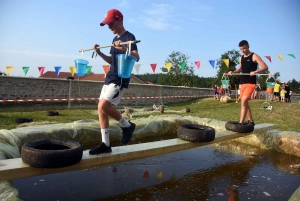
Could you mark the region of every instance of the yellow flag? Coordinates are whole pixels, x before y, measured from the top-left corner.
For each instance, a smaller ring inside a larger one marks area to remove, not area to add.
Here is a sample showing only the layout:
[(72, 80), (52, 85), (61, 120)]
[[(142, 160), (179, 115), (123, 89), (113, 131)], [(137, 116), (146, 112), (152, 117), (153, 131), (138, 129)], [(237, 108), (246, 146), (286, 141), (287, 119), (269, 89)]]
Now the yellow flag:
[(76, 73), (76, 68), (77, 67), (73, 66), (68, 67), (70, 68), (70, 71), (73, 78), (74, 76), (75, 71)]
[(283, 59), (282, 55), (279, 55), (278, 53), (277, 57), (282, 61), (283, 61)]
[(157, 178), (162, 178), (163, 174), (162, 176), (162, 172), (160, 172), (157, 176)]
[(172, 63), (171, 62), (167, 62), (166, 64), (165, 62), (165, 65), (168, 70), (168, 72), (169, 72), (172, 65)]
[(14, 66), (6, 66), (6, 73), (9, 77), (11, 70), (12, 72), (13, 67)]
[(223, 59), (223, 60), (226, 65), (228, 69), (229, 66), (229, 59)]

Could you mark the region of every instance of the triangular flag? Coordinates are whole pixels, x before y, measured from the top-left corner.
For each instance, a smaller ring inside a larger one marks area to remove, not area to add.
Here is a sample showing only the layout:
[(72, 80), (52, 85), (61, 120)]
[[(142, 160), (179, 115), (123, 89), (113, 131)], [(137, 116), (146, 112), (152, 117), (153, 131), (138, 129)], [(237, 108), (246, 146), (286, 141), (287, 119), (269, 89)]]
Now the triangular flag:
[(175, 174), (172, 174), (170, 178), (170, 180), (175, 180), (176, 178)]
[(238, 57), (235, 59), (239, 64), (240, 62), (240, 57)]
[(195, 64), (198, 69), (200, 69), (200, 61), (195, 61)]
[(165, 62), (165, 66), (168, 70), (169, 73), (172, 65), (172, 63), (171, 62), (167, 62), (166, 64)]
[(86, 74), (90, 75), (91, 73), (92, 66), (87, 66), (86, 69)]
[(106, 75), (109, 71), (110, 67), (110, 66), (111, 65), (103, 65), (103, 68)]
[(184, 71), (186, 64), (186, 62), (180, 62), (180, 64), (182, 71)]
[(288, 56), (290, 56), (296, 59), (296, 58), (294, 54), (288, 54)]
[(157, 64), (150, 64), (153, 71), (154, 72), (155, 72)]
[(279, 55), (278, 53), (277, 57), (282, 61), (283, 61), (283, 59), (282, 55)]
[(148, 170), (146, 170), (143, 175), (144, 178), (149, 178), (149, 174)]
[(6, 66), (6, 74), (9, 76), (13, 68), (13, 66)]
[(162, 176), (162, 172), (160, 172), (157, 176), (157, 178), (162, 178), (163, 174)]
[(209, 60), (210, 63), (213, 68), (214, 68), (215, 64), (215, 60)]
[(30, 67), (22, 67), (23, 69), (23, 71), (25, 75), (25, 77)]
[(271, 62), (271, 56), (265, 56), (270, 62)]
[(74, 76), (75, 71), (76, 73), (76, 68), (77, 67), (73, 66), (68, 67), (70, 68), (70, 71), (73, 78)]
[(61, 69), (61, 66), (57, 66), (55, 67), (54, 67), (56, 72), (56, 76), (57, 78)]
[(135, 64), (135, 68), (138, 75), (139, 71), (141, 64)]
[(223, 60), (226, 65), (228, 69), (229, 66), (229, 59), (223, 59)]
[(42, 76), (44, 71), (45, 67), (38, 67), (38, 68), (40, 75), (41, 76)]

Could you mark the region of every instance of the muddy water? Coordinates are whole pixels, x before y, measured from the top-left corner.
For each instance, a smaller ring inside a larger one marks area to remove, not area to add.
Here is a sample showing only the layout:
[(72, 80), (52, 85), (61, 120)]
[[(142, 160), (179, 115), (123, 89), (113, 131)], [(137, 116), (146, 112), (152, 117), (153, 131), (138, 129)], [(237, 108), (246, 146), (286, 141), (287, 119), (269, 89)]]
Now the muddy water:
[(233, 201), (240, 200), (253, 200), (257, 201), (270, 200), (275, 200), (282, 201), (287, 200), (300, 185), (300, 158), (276, 152), (263, 150), (244, 144), (231, 142), (230, 144), (225, 143), (220, 146), (197, 148), (154, 157), (120, 163), (71, 172), (47, 175), (15, 180), (12, 181), (13, 185), (19, 190), (19, 198), (25, 201), (59, 201), (82, 201), (101, 200), (164, 201), (217, 200), (229, 200)]

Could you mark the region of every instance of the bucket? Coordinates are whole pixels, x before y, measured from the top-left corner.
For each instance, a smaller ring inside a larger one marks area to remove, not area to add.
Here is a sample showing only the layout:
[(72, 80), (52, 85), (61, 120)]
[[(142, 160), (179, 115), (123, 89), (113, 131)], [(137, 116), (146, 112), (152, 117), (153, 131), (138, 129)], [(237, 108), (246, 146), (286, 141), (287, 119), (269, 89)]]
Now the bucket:
[(267, 88), (266, 92), (267, 91), (269, 93), (273, 93), (273, 90), (275, 89), (271, 88)]
[(130, 78), (133, 67), (136, 61), (136, 57), (133, 56), (128, 54), (119, 54), (118, 56), (117, 54), (118, 62), (118, 76), (122, 78)]
[(275, 84), (274, 82), (266, 82), (266, 88), (274, 88)]
[(79, 76), (84, 76), (86, 71), (87, 66), (89, 62), (85, 60), (81, 59), (77, 59), (73, 62), (75, 62), (76, 70), (76, 74)]
[(222, 82), (222, 88), (224, 89), (228, 89), (229, 81), (230, 80), (221, 80)]

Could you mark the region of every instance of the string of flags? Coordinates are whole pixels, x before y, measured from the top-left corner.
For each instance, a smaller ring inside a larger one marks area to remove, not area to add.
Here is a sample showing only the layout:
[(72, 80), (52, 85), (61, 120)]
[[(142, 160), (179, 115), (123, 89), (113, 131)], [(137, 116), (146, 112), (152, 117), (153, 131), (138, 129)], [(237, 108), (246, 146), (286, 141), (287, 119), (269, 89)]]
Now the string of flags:
[[(54, 67), (56, 74), (57, 78), (58, 77), (61, 70), (62, 66), (56, 66)], [(6, 74), (9, 76), (14, 67), (12, 66), (6, 66)], [(167, 69), (169, 73), (170, 71), (172, 66), (172, 62), (167, 62), (166, 61), (165, 66)], [(110, 65), (103, 65), (103, 68), (105, 75), (109, 72)], [(22, 68), (25, 76), (26, 76), (30, 68), (29, 66), (23, 66)], [(41, 77), (42, 76), (44, 72), (45, 68), (44, 66), (37, 67)], [(72, 76), (74, 76), (74, 73), (76, 73), (76, 67), (74, 66), (70, 66), (69, 68)], [(151, 63), (150, 65), (153, 72), (154, 73), (155, 73), (157, 65), (157, 63)], [(182, 71), (184, 71), (184, 70), (186, 66), (186, 62), (180, 62), (179, 64)], [(86, 70), (86, 74), (89, 75), (91, 74), (92, 66), (87, 66)], [(217, 60), (208, 60), (213, 69), (215, 66)], [(141, 65), (142, 64), (135, 64), (135, 68), (138, 75)], [(228, 59), (222, 59), (228, 69), (230, 60)], [(200, 67), (201, 61), (195, 61), (194, 63), (196, 67), (200, 70)], [(276, 57), (278, 57), (283, 63), (283, 55), (281, 54), (277, 54)], [(269, 60), (270, 64), (272, 61), (272, 57), (270, 56), (264, 56)], [(289, 56), (295, 59), (297, 59), (296, 58), (295, 54), (286, 54)], [(240, 63), (240, 57), (236, 58), (236, 62)]]

